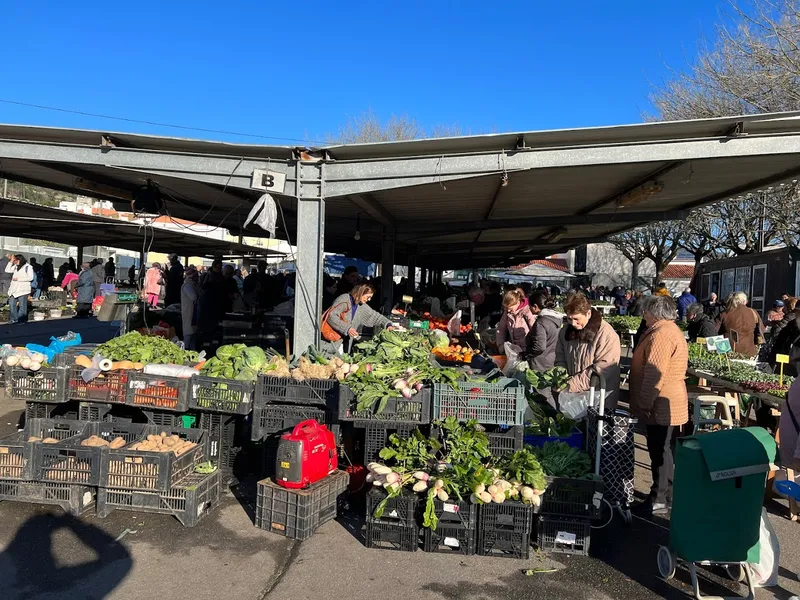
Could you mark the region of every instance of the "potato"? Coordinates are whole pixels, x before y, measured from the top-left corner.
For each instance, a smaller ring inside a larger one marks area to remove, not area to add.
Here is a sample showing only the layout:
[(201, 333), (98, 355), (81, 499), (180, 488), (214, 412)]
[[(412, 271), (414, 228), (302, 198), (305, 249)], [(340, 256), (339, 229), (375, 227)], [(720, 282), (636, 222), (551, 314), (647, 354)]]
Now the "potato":
[(50, 437), (42, 439), (42, 442), (48, 444), (54, 444), (59, 442), (59, 440), (55, 438)]
[(110, 443), (109, 447), (112, 449), (117, 449), (121, 448), (125, 446), (125, 442), (124, 438), (118, 436)]
[(33, 436), (29, 437), (27, 441), (30, 442), (38, 442), (42, 440), (42, 438), (40, 437)]

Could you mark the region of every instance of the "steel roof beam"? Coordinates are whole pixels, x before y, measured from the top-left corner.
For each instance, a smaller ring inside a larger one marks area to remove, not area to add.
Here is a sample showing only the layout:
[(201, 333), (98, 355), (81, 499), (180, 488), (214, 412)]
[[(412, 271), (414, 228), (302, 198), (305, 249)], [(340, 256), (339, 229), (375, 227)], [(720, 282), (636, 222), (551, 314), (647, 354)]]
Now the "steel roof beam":
[(361, 195), (358, 194), (348, 197), (354, 204), (373, 219), (383, 225), (391, 227), (395, 225), (395, 220), (391, 213), (386, 209), (370, 194), (365, 194)]

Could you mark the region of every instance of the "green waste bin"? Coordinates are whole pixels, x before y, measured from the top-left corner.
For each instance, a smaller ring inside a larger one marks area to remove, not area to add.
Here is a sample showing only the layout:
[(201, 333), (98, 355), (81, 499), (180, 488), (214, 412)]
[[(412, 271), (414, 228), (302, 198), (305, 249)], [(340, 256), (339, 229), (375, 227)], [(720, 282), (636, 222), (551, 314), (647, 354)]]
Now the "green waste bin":
[(759, 528), (767, 473), (775, 457), (776, 442), (764, 428), (755, 427), (717, 431), (679, 439), (675, 453), (675, 472), (670, 530), (670, 546), (677, 556), (689, 562), (713, 561), (718, 562), (759, 562)]

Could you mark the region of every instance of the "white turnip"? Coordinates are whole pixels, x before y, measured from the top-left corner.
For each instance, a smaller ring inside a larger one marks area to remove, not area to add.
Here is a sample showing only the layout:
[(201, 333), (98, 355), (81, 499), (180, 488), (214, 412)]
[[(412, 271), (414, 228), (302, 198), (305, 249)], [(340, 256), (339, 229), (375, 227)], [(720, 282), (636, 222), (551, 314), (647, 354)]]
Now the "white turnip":
[(478, 484), (474, 487), (473, 491), (475, 494), (479, 494), (485, 491), (486, 487), (482, 484)]
[(41, 363), (36, 361), (31, 361), (29, 368), (32, 371), (39, 371), (41, 368)]
[(7, 357), (5, 361), (8, 366), (14, 366), (18, 365), (19, 361), (19, 357), (12, 355)]
[(32, 362), (30, 358), (26, 357), (20, 361), (20, 366), (25, 369), (29, 369)]
[(486, 490), (489, 494), (493, 496), (497, 494), (497, 493), (501, 491), (499, 487), (493, 484), (493, 485), (488, 486)]
[(429, 474), (426, 473), (422, 471), (417, 471), (413, 473), (413, 477), (418, 480), (420, 481), (427, 482), (430, 478)]
[(492, 502), (492, 495), (490, 494), (486, 491), (482, 492), (482, 493), (478, 494), (479, 497), (483, 503), (488, 503)]
[(441, 479), (437, 479), (434, 484), (434, 486), (437, 490), (443, 488), (444, 486), (444, 481)]
[(523, 500), (524, 501), (530, 502), (532, 498), (533, 498), (535, 494), (533, 489), (527, 486), (523, 486), (519, 490)]
[(386, 479), (387, 483), (392, 484), (400, 482), (400, 476), (397, 472), (392, 472), (386, 475)]
[(501, 492), (498, 493), (492, 496), (492, 501), (496, 503), (501, 504), (506, 500), (505, 495)]
[(417, 481), (411, 489), (415, 492), (422, 492), (428, 489), (428, 487), (427, 482), (423, 481)]

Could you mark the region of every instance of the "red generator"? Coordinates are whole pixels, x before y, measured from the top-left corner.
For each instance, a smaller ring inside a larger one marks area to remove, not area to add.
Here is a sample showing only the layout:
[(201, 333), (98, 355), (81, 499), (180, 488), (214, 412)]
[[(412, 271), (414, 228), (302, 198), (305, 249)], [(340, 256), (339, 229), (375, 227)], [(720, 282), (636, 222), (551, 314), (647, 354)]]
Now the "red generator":
[(295, 426), (291, 433), (282, 434), (277, 450), (275, 483), (284, 487), (294, 489), (304, 488), (326, 477), (338, 469), (338, 460), (336, 442), (333, 433), (325, 426), (313, 419), (302, 422)]

